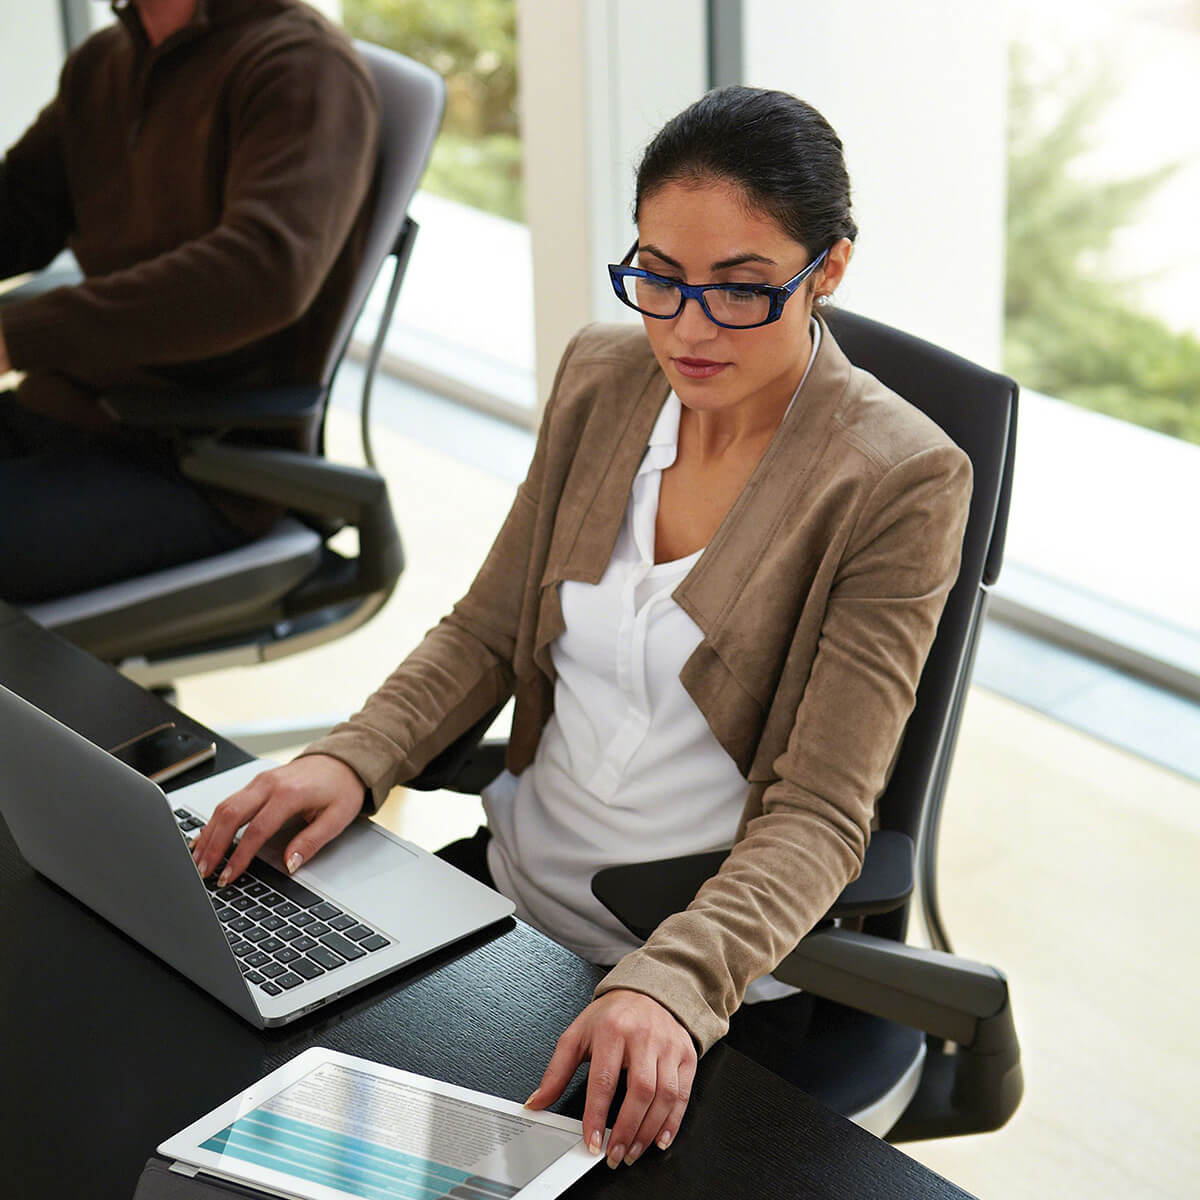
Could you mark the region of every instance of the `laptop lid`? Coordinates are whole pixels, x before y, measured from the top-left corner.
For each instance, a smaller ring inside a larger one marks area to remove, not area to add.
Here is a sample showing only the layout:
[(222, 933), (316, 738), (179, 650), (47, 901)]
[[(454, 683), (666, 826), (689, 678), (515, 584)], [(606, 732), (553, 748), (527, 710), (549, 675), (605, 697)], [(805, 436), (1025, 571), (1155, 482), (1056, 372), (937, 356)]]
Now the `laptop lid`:
[[(388, 947), (275, 997), (246, 985), (171, 811), (181, 805), (205, 819), (217, 803), (269, 764), (252, 763), (173, 792), (170, 801), (155, 784), (0, 685), (0, 807), (22, 855), (35, 868), (256, 1026), (280, 1024), (513, 913), (513, 903), (419, 848), (364, 820), (356, 823), (295, 877), (309, 888), (379, 929), (391, 940)], [(262, 857), (279, 860), (279, 844)]]

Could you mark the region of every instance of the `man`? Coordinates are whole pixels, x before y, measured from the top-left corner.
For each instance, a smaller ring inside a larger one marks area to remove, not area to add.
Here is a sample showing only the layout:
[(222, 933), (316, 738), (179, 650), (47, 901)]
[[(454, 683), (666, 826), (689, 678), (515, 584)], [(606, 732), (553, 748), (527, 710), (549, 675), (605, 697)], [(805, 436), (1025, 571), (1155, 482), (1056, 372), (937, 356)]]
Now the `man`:
[(58, 94), (0, 164), (0, 279), (42, 268), (68, 245), (83, 269), (84, 282), (0, 306), (0, 370), (25, 373), (16, 389), (0, 395), (0, 597), (21, 604), (70, 593), (225, 550), (260, 532), (274, 513), (234, 497), (193, 488), (177, 471), (173, 439), (123, 428), (104, 398), (123, 391), (160, 392), (167, 407), (179, 389), (223, 391), (317, 380), (360, 258), (377, 144), (376, 100), (370, 79), (346, 38), (301, 0), (130, 0), (113, 4), (119, 22), (91, 36), (64, 64)]

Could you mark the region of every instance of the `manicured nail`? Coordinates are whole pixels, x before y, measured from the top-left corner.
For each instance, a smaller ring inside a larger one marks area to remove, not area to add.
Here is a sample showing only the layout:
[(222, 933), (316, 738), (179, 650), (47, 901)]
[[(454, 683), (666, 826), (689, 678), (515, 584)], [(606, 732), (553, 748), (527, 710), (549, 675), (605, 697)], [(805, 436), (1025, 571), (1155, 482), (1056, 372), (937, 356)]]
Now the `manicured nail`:
[(615, 1147), (610, 1147), (607, 1159), (607, 1165), (613, 1169), (620, 1165), (625, 1156), (625, 1147), (619, 1145)]
[(640, 1157), (645, 1147), (640, 1143), (634, 1143), (626, 1155), (624, 1160), (627, 1165), (631, 1165)]
[(230, 872), (227, 867), (221, 874), (218, 879), (218, 887), (223, 887), (228, 884), (230, 877)]
[(296, 870), (300, 867), (303, 861), (302, 856), (297, 852), (293, 852), (287, 860), (286, 865), (289, 874), (294, 874)]
[(201, 859), (197, 864), (197, 868), (202, 878), (207, 878), (209, 873), (208, 865), (205, 860)]
[(596, 1156), (600, 1154), (602, 1142), (602, 1137), (601, 1132), (597, 1131), (592, 1134), (588, 1147), (589, 1152)]
[(662, 1150), (666, 1150), (671, 1143), (672, 1135), (670, 1131), (663, 1131), (657, 1140), (656, 1145)]
[(541, 1087), (539, 1086), (528, 1098), (524, 1103), (524, 1107), (530, 1107), (541, 1094)]

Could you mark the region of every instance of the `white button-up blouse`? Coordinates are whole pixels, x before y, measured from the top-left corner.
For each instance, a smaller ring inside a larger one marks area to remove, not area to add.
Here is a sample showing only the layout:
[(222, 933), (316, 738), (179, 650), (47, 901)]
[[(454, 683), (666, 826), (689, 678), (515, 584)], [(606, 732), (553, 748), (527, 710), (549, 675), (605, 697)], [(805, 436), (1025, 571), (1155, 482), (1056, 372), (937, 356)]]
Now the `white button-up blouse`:
[[(608, 567), (597, 585), (567, 580), (559, 586), (565, 631), (550, 648), (556, 674), (554, 712), (543, 732), (534, 761), (518, 778), (506, 772), (484, 790), (483, 799), (492, 835), (487, 861), (499, 890), (514, 900), (520, 917), (593, 963), (612, 964), (641, 943), (592, 896), (590, 878), (604, 866), (713, 850), (733, 843), (748, 785), (679, 681), (680, 670), (702, 638), (702, 632), (671, 596), (703, 552), (660, 564), (654, 563), (655, 527), (662, 472), (675, 462), (681, 411), (679, 397), (670, 393), (650, 436)], [(792, 991), (768, 978), (750, 986), (748, 1002)]]

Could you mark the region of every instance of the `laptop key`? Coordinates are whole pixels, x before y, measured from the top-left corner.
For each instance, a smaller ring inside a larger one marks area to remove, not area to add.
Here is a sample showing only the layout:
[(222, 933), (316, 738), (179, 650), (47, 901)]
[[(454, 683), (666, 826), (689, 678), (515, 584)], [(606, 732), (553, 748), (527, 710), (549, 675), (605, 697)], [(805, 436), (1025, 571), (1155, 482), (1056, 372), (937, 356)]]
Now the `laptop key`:
[(240, 895), (239, 890), (235, 887), (230, 885), (218, 889), (215, 894), (218, 898), (227, 901), (232, 901)]
[(283, 948), (284, 944), (280, 939), (273, 937), (268, 937), (267, 939), (260, 942), (258, 948), (267, 953), (274, 953)]
[(259, 969), (263, 967), (266, 963), (270, 962), (269, 956), (260, 950), (256, 950), (244, 959), (244, 963), (252, 968)]
[(286, 901), (274, 907), (275, 914), (280, 917), (292, 917), (301, 910), (292, 901)]
[(344, 965), (345, 960), (331, 950), (321, 945), (314, 945), (308, 952), (308, 956), (327, 969), (332, 970)]
[(375, 931), (369, 927), (363, 924), (357, 924), (352, 927), (344, 929), (345, 936), (350, 939), (356, 942), (362, 942), (367, 938), (371, 936)]
[(230, 901), (232, 907), (243, 912), (256, 906), (254, 898), (242, 895), (238, 895)]
[(320, 920), (328, 920), (329, 918), (341, 915), (342, 911), (334, 905), (324, 900), (312, 910), (314, 915)]
[(244, 938), (249, 941), (254, 942), (262, 942), (270, 936), (267, 931), (255, 926), (244, 932)]
[(330, 930), (328, 925), (319, 921), (315, 921), (306, 928), (306, 932), (311, 936), (316, 937), (320, 937), (329, 932)]
[(274, 957), (278, 962), (285, 963), (289, 963), (301, 957), (300, 953), (289, 946), (285, 946), (274, 952)]
[(390, 944), (387, 938), (380, 934), (375, 934), (362, 940), (359, 944), (365, 949), (369, 951), (373, 951), (381, 949)]
[(343, 931), (355, 925), (355, 919), (347, 914), (343, 913), (341, 915), (331, 918), (328, 923), (332, 929)]
[(258, 898), (266, 894), (270, 889), (266, 884), (259, 881), (251, 879), (244, 883), (243, 889), (244, 893), (253, 897)]
[(306, 979), (312, 979), (324, 973), (324, 968), (309, 959), (304, 957), (299, 957), (290, 964), (292, 971), (300, 975)]
[(301, 976), (293, 972), (289, 972), (283, 975), (278, 976), (275, 982), (283, 988), (288, 989), (292, 988), (304, 982)]
[(276, 908), (287, 902), (283, 896), (277, 893), (268, 891), (265, 895), (261, 897), (261, 903), (271, 908)]
[(276, 962), (272, 962), (263, 965), (260, 969), (263, 975), (269, 978), (275, 978), (283, 974), (288, 969), (284, 966)]
[(307, 926), (315, 922), (315, 917), (309, 912), (302, 911), (291, 917), (293, 924), (299, 927)]
[(228, 922), (228, 926), (231, 931), (238, 933), (242, 933), (254, 927), (253, 922), (245, 916), (239, 915), (235, 911), (234, 918)]
[(306, 934), (302, 934), (300, 937), (292, 941), (292, 947), (300, 951), (307, 951), (318, 944), (316, 940)]
[(259, 919), (262, 927), (273, 932), (277, 931), (284, 927), (285, 923), (283, 919), (273, 914), (268, 914), (267, 916)]
[(303, 909), (309, 909), (321, 903), (321, 897), (314, 893), (302, 884), (260, 860), (256, 860), (254, 868), (261, 881), (265, 882), (274, 890)]
[(251, 969), (245, 972), (245, 977), (248, 982), (252, 984), (262, 983), (265, 977), (256, 970)]
[(300, 930), (291, 925), (283, 924), (281, 928), (276, 931), (276, 936), (286, 942), (292, 942), (303, 936)]
[(271, 915), (270, 910), (259, 903), (246, 911), (246, 915), (253, 920), (260, 921)]
[(234, 909), (230, 906), (225, 906), (217, 909), (217, 918), (224, 924), (232, 921), (239, 916), (238, 910)]
[(334, 950), (348, 960), (352, 960), (364, 956), (365, 952), (361, 947), (335, 932), (330, 932), (320, 939), (321, 943), (328, 948)]
[(269, 995), (277, 995), (281, 994), (282, 990), (275, 982), (268, 980), (259, 985), (263, 991)]
[(231, 949), (236, 957), (241, 958), (253, 952), (255, 949), (254, 943), (244, 940), (239, 940), (231, 943)]

